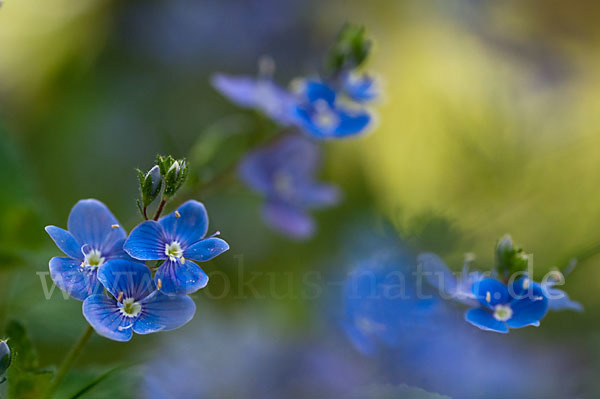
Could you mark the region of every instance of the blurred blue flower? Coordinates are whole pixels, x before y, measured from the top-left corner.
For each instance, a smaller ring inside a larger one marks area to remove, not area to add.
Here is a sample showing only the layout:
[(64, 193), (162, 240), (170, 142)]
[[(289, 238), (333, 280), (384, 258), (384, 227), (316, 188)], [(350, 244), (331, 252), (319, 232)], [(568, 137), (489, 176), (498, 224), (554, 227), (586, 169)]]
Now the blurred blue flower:
[[(301, 100), (296, 107), (297, 123), (307, 134), (316, 139), (331, 139), (352, 136), (365, 132), (372, 120), (371, 115), (362, 107), (356, 107), (356, 103), (344, 102), (342, 97), (328, 84), (314, 80), (308, 80), (302, 83)], [(364, 91), (359, 88), (354, 90), (353, 94), (364, 95)]]
[(473, 284), (473, 293), (479, 302), (481, 307), (471, 309), (466, 312), (465, 319), (470, 323), (483, 330), (508, 334), (509, 328), (519, 328), (529, 326), (539, 326), (539, 321), (546, 315), (548, 308), (548, 299), (545, 295), (541, 285), (531, 281), (527, 276), (515, 281), (508, 286), (493, 278), (486, 278)]
[(68, 231), (55, 226), (46, 226), (45, 230), (59, 247), (68, 257), (54, 257), (50, 260), (49, 265), (51, 278), (58, 287), (75, 299), (83, 300), (90, 295), (102, 292), (102, 286), (97, 280), (97, 268), (112, 259), (131, 259), (123, 250), (123, 244), (127, 236), (125, 231), (119, 224), (117, 220), (104, 204), (94, 199), (80, 200), (72, 209), (68, 219)]
[(242, 107), (251, 108), (260, 111), (279, 124), (286, 126), (295, 123), (294, 110), (297, 101), (293, 94), (273, 82), (270, 78), (264, 77), (255, 78), (246, 76), (230, 76), (222, 74), (218, 74), (212, 77), (212, 85), (223, 95)]
[[(2, 376), (8, 369), (11, 363), (11, 352), (6, 340), (0, 340), (0, 376)], [(1, 378), (0, 380), (0, 384), (2, 382)]]
[(353, 72), (347, 72), (343, 75), (342, 92), (351, 99), (358, 102), (364, 102), (373, 100), (379, 97), (378, 88), (373, 77), (366, 74), (359, 75)]
[(549, 299), (548, 309), (552, 311), (571, 310), (582, 312), (584, 307), (578, 302), (570, 299), (567, 293), (555, 287), (558, 284), (564, 282), (565, 275), (557, 270), (553, 270), (550, 274), (548, 279), (544, 279), (542, 286), (545, 296)]
[(262, 215), (266, 223), (274, 229), (292, 238), (301, 239), (309, 238), (315, 231), (314, 222), (308, 211), (335, 205), (340, 200), (340, 192), (336, 186), (315, 182), (315, 176), (320, 166), (320, 150), (318, 145), (299, 135), (289, 135), (280, 139), (275, 143), (268, 147), (256, 150), (248, 154), (241, 164), (239, 172), (242, 180), (253, 190), (267, 198)]
[(181, 327), (192, 319), (196, 309), (193, 300), (187, 296), (167, 296), (156, 290), (150, 271), (145, 265), (127, 260), (113, 260), (100, 267), (98, 271), (98, 278), (102, 285), (114, 298), (102, 294), (89, 296), (83, 303), (83, 314), (86, 319), (99, 335), (117, 341), (128, 341), (132, 338), (133, 332), (140, 334), (148, 334), (160, 331), (167, 331)]
[(124, 250), (135, 259), (144, 260), (166, 260), (158, 269), (155, 275), (155, 279), (158, 289), (168, 295), (178, 295), (192, 293), (206, 286), (208, 282), (208, 277), (202, 269), (189, 259), (203, 262), (212, 259), (229, 249), (229, 245), (222, 239), (212, 236), (205, 238), (208, 228), (208, 216), (204, 205), (197, 201), (191, 200), (186, 202), (172, 213), (156, 221), (146, 221), (137, 226), (130, 234), (124, 245)]

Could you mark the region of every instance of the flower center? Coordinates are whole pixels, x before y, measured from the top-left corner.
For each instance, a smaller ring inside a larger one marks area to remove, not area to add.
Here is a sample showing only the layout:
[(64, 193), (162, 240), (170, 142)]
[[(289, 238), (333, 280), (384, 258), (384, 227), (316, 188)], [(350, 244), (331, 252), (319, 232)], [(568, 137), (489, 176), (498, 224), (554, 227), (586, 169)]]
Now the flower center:
[(119, 310), (120, 310), (121, 314), (128, 317), (134, 317), (138, 316), (141, 311), (142, 307), (140, 303), (136, 302), (135, 302), (134, 298), (127, 298), (123, 300), (122, 305)]
[(339, 124), (339, 116), (334, 112), (326, 101), (320, 99), (315, 102), (314, 105), (316, 113), (313, 119), (315, 124), (320, 128), (328, 130), (332, 129)]
[(175, 261), (179, 259), (183, 256), (183, 251), (179, 242), (175, 241), (174, 241), (165, 246), (165, 253), (169, 258), (171, 261)]
[(496, 305), (494, 308), (494, 313), (493, 315), (496, 320), (501, 321), (506, 321), (513, 317), (513, 312), (510, 306), (504, 305)]
[(105, 261), (105, 259), (102, 255), (100, 251), (95, 249), (91, 249), (84, 257), (84, 261), (82, 266), (87, 267), (93, 268), (97, 268), (101, 266)]
[(291, 197), (293, 192), (293, 180), (289, 173), (282, 171), (280, 171), (275, 174), (274, 179), (274, 187), (276, 192), (281, 196), (285, 198)]

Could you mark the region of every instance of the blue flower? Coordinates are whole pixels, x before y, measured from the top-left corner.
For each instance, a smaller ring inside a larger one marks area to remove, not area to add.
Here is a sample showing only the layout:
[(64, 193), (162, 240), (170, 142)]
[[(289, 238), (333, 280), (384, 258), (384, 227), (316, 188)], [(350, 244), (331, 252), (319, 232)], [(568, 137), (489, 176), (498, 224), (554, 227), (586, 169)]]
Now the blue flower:
[(97, 280), (97, 269), (105, 263), (113, 259), (130, 259), (122, 247), (127, 235), (125, 231), (119, 224), (117, 220), (104, 204), (94, 199), (80, 200), (72, 209), (68, 219), (68, 231), (55, 226), (48, 226), (44, 228), (56, 244), (68, 257), (55, 257), (50, 260), (49, 265), (51, 278), (58, 287), (75, 299), (83, 300), (90, 295), (102, 292), (103, 288)]
[(206, 286), (208, 282), (208, 277), (200, 267), (190, 260), (207, 261), (219, 255), (229, 249), (229, 245), (223, 240), (212, 236), (205, 238), (208, 227), (208, 216), (204, 205), (197, 201), (189, 200), (172, 213), (156, 221), (146, 221), (137, 226), (130, 234), (124, 245), (124, 250), (135, 259), (142, 260), (166, 260), (159, 268), (155, 275), (155, 280), (159, 290), (169, 295), (178, 295), (192, 293)]
[[(0, 340), (0, 376), (1, 376), (7, 371), (10, 366), (11, 362), (11, 352), (9, 347), (6, 341), (4, 340)], [(0, 379), (0, 383), (2, 382)]]
[(341, 138), (356, 135), (365, 132), (371, 123), (372, 119), (371, 115), (361, 107), (356, 108), (356, 104), (347, 103), (343, 103), (334, 89), (326, 84), (315, 80), (306, 80), (303, 85), (303, 93), (304, 101), (299, 102), (298, 106), (296, 107), (297, 123), (304, 131), (312, 137), (318, 139), (324, 139)]
[(571, 310), (582, 312), (584, 307), (579, 302), (571, 300), (565, 291), (553, 287), (560, 282), (564, 282), (565, 277), (559, 270), (554, 270), (550, 272), (549, 279), (545, 279), (542, 283), (545, 296), (548, 298), (549, 302), (548, 308), (552, 311)]
[(373, 100), (380, 96), (374, 79), (366, 74), (360, 75), (352, 72), (348, 72), (343, 75), (342, 88), (342, 92), (351, 99), (357, 102), (364, 102)]
[(127, 260), (114, 260), (99, 267), (98, 274), (99, 280), (112, 297), (102, 294), (89, 296), (83, 303), (83, 315), (98, 334), (116, 341), (128, 341), (132, 338), (133, 332), (140, 334), (148, 334), (161, 331), (167, 331), (181, 327), (193, 318), (196, 308), (192, 299), (187, 296), (167, 296), (156, 290), (150, 271), (145, 265)]
[(212, 85), (222, 94), (238, 105), (247, 108), (257, 109), (278, 123), (284, 125), (290, 125), (295, 122), (294, 111), (296, 103), (296, 98), (289, 92), (276, 84), (269, 78), (263, 77), (255, 78), (244, 76), (230, 76), (222, 74), (217, 74), (212, 79)]
[(545, 295), (542, 286), (525, 277), (511, 283), (508, 287), (498, 280), (491, 278), (481, 280), (473, 285), (473, 293), (479, 302), (481, 307), (468, 310), (465, 315), (465, 320), (483, 330), (508, 333), (509, 328), (519, 328), (529, 326), (539, 326), (539, 321), (546, 315), (548, 308), (548, 299)]
[(299, 135), (288, 135), (269, 147), (259, 149), (247, 155), (240, 165), (240, 178), (253, 190), (267, 198), (263, 211), (264, 220), (274, 229), (292, 238), (303, 239), (310, 237), (315, 231), (314, 222), (308, 211), (312, 209), (322, 208), (334, 205), (339, 201), (340, 195), (339, 190), (333, 185), (319, 183), (314, 180), (320, 164), (320, 150), (318, 145)]

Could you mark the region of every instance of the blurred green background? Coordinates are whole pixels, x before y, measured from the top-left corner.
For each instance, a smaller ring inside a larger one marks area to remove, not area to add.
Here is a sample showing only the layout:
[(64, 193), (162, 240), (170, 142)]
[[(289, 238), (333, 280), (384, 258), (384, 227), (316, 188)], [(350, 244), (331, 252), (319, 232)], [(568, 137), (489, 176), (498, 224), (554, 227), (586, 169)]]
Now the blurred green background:
[[(37, 272), (46, 272), (49, 258), (60, 253), (42, 229), (46, 224), (65, 226), (70, 208), (80, 199), (93, 197), (105, 202), (129, 231), (138, 221), (135, 167), (150, 168), (157, 152), (182, 157), (201, 153), (207, 137), (220, 133), (229, 138), (217, 148), (216, 157), (195, 166), (196, 182), (219, 169), (237, 150), (240, 135), (274, 127), (259, 116), (236, 108), (209, 86), (210, 75), (216, 72), (255, 74), (257, 58), (265, 53), (275, 58), (279, 82), (316, 71), (319, 61), (344, 21), (365, 25), (377, 44), (369, 66), (383, 81), (384, 96), (378, 109), (378, 126), (368, 137), (326, 144), (326, 180), (339, 183), (346, 193), (344, 203), (336, 209), (319, 213), (320, 234), (307, 243), (291, 243), (265, 229), (259, 218), (260, 201), (236, 182), (195, 198), (206, 203), (211, 219), (210, 231), (219, 230), (232, 247), (229, 253), (203, 265), (207, 273), (221, 271), (231, 280), (232, 292), (215, 300), (227, 285), (216, 276), (207, 289), (195, 294), (198, 310), (195, 323), (185, 329), (202, 329), (213, 317), (233, 317), (250, 308), (278, 329), (292, 335), (310, 335), (319, 323), (319, 303), (292, 298), (243, 299), (234, 294), (241, 260), (245, 270), (290, 273), (297, 276), (312, 269), (344, 274), (344, 266), (335, 259), (349, 225), (364, 218), (391, 222), (404, 240), (418, 250), (437, 252), (457, 270), (465, 252), (477, 253), (480, 268), (491, 268), (494, 241), (507, 232), (529, 253), (534, 253), (536, 277), (555, 267), (564, 267), (572, 257), (582, 257), (578, 267), (567, 280), (566, 291), (585, 306), (585, 313), (551, 313), (538, 329), (518, 331), (523, 340), (540, 341), (571, 352), (581, 367), (577, 382), (580, 392), (599, 394), (600, 323), (599, 257), (593, 252), (600, 243), (600, 187), (597, 176), (600, 169), (600, 24), (600, 3), (589, 0), (425, 1), (203, 1), (128, 1), (5, 0), (0, 12), (0, 324), (13, 317), (23, 321), (37, 346), (42, 366), (56, 364), (85, 326), (78, 301), (64, 300), (58, 291), (46, 302)], [(70, 381), (71, 389), (111, 365), (145, 360), (161, 346), (162, 335), (139, 337), (125, 346), (95, 336)], [(135, 392), (135, 375), (118, 374), (116, 384), (99, 386), (94, 396), (102, 397), (117, 385), (124, 396)], [(271, 287), (268, 281), (258, 279), (259, 289)], [(288, 283), (284, 278), (275, 282), (285, 289)], [(193, 186), (184, 195), (194, 196)]]

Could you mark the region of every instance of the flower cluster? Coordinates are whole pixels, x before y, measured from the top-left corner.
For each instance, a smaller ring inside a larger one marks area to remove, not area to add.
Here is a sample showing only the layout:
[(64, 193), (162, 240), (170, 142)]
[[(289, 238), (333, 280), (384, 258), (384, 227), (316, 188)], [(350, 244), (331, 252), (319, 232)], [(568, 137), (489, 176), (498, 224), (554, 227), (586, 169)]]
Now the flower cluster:
[(432, 286), (445, 298), (456, 301), (471, 307), (465, 314), (466, 321), (483, 330), (508, 333), (510, 328), (519, 328), (529, 326), (538, 326), (549, 310), (557, 311), (567, 309), (583, 311), (581, 304), (571, 300), (566, 293), (554, 286), (564, 283), (564, 274), (555, 270), (551, 272), (538, 284), (530, 278), (531, 271), (527, 271), (528, 259), (521, 249), (515, 247), (510, 236), (506, 235), (498, 243), (496, 250), (496, 268), (490, 273), (486, 274), (475, 271), (469, 272), (471, 257), (466, 261), (462, 272), (457, 278), (437, 255), (429, 253), (419, 255), (418, 260), (420, 271)]
[(288, 90), (276, 84), (271, 77), (272, 68), (255, 78), (244, 76), (215, 75), (212, 82), (214, 87), (225, 96), (242, 107), (256, 109), (283, 126), (295, 126), (314, 139), (334, 139), (353, 136), (366, 132), (373, 122), (372, 112), (367, 108), (367, 103), (379, 97), (374, 78), (357, 70), (366, 60), (371, 43), (364, 38), (364, 29), (349, 25), (343, 29), (331, 51), (322, 75), (315, 78), (297, 78), (293, 89)]
[[(170, 214), (155, 221), (146, 221), (137, 226), (128, 237), (114, 216), (104, 204), (94, 199), (80, 200), (73, 208), (68, 218), (68, 231), (55, 226), (49, 226), (45, 229), (57, 245), (68, 257), (53, 257), (49, 263), (51, 277), (57, 286), (74, 298), (83, 301), (83, 314), (92, 327), (101, 335), (117, 341), (129, 341), (133, 333), (145, 334), (177, 328), (187, 323), (194, 316), (195, 304), (187, 295), (207, 285), (208, 277), (200, 267), (185, 257), (199, 261), (208, 261), (229, 248), (226, 242), (214, 237), (205, 238), (208, 226), (208, 218), (204, 205), (196, 201), (189, 201)], [(153, 277), (151, 269), (144, 264), (144, 260), (166, 260)]]

